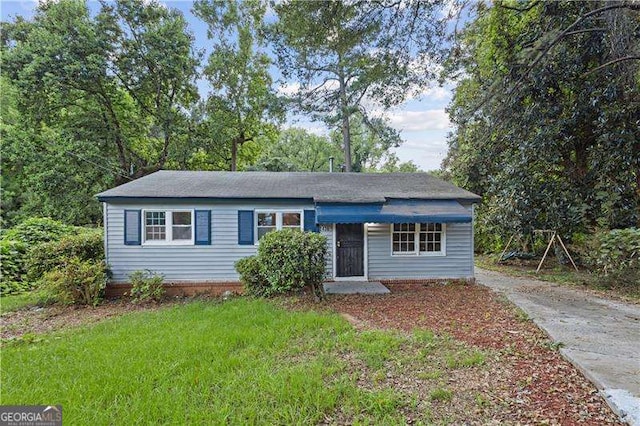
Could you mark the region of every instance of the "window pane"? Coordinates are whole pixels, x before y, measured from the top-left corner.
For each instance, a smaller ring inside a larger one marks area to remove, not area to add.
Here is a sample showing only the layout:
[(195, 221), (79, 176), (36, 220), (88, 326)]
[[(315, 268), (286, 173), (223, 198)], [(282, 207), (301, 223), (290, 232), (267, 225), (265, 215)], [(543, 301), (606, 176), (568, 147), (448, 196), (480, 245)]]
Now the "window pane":
[(275, 226), (276, 224), (276, 214), (274, 213), (258, 213), (258, 226)]
[(165, 240), (166, 236), (165, 227), (163, 226), (146, 226), (145, 231), (145, 239), (148, 240)]
[(409, 224), (408, 225), (408, 231), (413, 232), (415, 232), (415, 224), (413, 223)]
[(301, 221), (300, 213), (283, 213), (282, 218), (282, 222), (283, 226), (296, 226), (300, 227)]
[(172, 213), (173, 225), (191, 225), (191, 212), (174, 212)]
[(258, 230), (258, 240), (263, 236), (268, 233), (276, 230), (275, 226), (273, 227), (259, 227)]
[(173, 226), (172, 229), (172, 236), (173, 240), (191, 240), (191, 233), (192, 227), (190, 226)]
[(165, 225), (165, 212), (145, 212), (145, 221), (146, 225)]
[(441, 243), (435, 243), (434, 246), (434, 251), (439, 252), (441, 251)]
[(411, 252), (415, 251), (415, 242), (413, 240), (409, 241), (407, 248), (408, 247), (407, 251)]

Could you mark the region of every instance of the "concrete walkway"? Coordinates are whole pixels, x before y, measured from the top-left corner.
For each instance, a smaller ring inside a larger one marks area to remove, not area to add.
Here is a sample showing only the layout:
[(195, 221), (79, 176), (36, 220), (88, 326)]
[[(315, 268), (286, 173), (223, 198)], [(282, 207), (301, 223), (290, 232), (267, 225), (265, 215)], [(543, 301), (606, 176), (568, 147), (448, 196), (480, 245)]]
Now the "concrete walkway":
[(367, 281), (338, 281), (334, 282), (330, 282), (324, 283), (324, 289), (327, 294), (385, 294), (390, 293), (389, 289), (379, 282)]
[(632, 425), (640, 425), (640, 305), (636, 305), (608, 300), (578, 289), (531, 279), (510, 277), (500, 273), (476, 268), (476, 277), (478, 282), (502, 293), (531, 317), (534, 322), (548, 333), (554, 341), (563, 343), (561, 353), (578, 368), (599, 388), (609, 404), (623, 420)]

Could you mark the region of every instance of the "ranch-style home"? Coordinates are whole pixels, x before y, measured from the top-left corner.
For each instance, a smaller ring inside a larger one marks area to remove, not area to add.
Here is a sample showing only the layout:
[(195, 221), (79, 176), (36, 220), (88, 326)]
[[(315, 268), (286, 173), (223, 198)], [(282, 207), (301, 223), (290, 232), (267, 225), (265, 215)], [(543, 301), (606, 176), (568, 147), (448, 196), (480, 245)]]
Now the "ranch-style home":
[(321, 233), (327, 237), (329, 254), (326, 260), (327, 280), (417, 281), (439, 279), (473, 279), (473, 206), (481, 197), (425, 173), (351, 173), (160, 171), (98, 194), (98, 200), (103, 203), (106, 259), (113, 275), (107, 293), (116, 294), (126, 291), (129, 274), (137, 270), (148, 270), (162, 274), (172, 291), (180, 293), (215, 292), (240, 289), (234, 264), (238, 259), (255, 254), (262, 236), (274, 230), (292, 228)]

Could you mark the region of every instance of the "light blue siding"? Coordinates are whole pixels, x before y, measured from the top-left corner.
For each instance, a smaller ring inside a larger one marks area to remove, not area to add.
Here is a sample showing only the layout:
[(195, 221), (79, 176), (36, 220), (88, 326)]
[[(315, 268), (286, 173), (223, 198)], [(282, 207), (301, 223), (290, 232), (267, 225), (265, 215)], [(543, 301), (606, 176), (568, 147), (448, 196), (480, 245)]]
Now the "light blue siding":
[[(106, 255), (113, 274), (112, 282), (127, 282), (129, 274), (133, 271), (147, 269), (163, 274), (168, 282), (206, 281), (211, 282), (237, 281), (238, 277), (233, 264), (241, 258), (255, 254), (257, 245), (238, 245), (238, 210), (297, 210), (314, 209), (312, 204), (285, 202), (198, 202), (194, 204), (185, 201), (181, 203), (163, 204), (118, 204), (110, 203), (105, 205), (106, 243)], [(446, 256), (391, 256), (391, 232), (389, 224), (367, 224), (367, 264), (368, 278), (372, 280), (385, 279), (468, 278), (473, 277), (473, 228), (471, 222), (446, 225)], [(211, 210), (211, 245), (195, 245), (133, 246), (124, 244), (124, 209), (188, 209)], [(334, 277), (333, 264), (333, 227), (329, 225), (320, 226), (320, 233), (327, 238), (328, 255), (326, 262), (326, 275), (329, 280)]]
[[(134, 271), (147, 269), (164, 274), (165, 280), (170, 282), (189, 281), (238, 281), (238, 276), (233, 265), (238, 259), (255, 254), (257, 245), (238, 245), (238, 210), (268, 209), (281, 210), (289, 209), (294, 210), (313, 209), (313, 204), (269, 203), (241, 203), (219, 202), (191, 204), (186, 203), (158, 204), (116, 204), (110, 203), (106, 205), (107, 225), (106, 235), (107, 261), (112, 269), (112, 282), (127, 282), (129, 274)], [(211, 245), (192, 245), (136, 246), (124, 245), (124, 209), (188, 209), (211, 210)]]
[(467, 223), (446, 224), (446, 255), (442, 256), (408, 255), (391, 255), (391, 229), (389, 224), (368, 224), (368, 272), (370, 280), (389, 279), (418, 279), (441, 278), (473, 278), (472, 223)]

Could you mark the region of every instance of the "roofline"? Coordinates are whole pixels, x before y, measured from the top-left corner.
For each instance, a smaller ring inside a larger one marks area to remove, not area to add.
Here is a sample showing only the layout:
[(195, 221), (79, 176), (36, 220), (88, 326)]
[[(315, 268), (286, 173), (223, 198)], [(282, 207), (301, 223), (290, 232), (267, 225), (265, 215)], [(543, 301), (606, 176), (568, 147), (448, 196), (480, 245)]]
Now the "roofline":
[(300, 201), (304, 201), (313, 202), (313, 198), (305, 197), (298, 198), (290, 197), (209, 197), (182, 197), (178, 196), (174, 197), (137, 196), (106, 196), (96, 195), (99, 202), (122, 201), (142, 201), (147, 202), (170, 201), (207, 201), (211, 200), (220, 201), (277, 201), (281, 202)]
[(99, 202), (128, 201), (151, 202), (158, 202), (181, 201), (201, 202), (214, 200), (215, 201), (255, 201), (298, 202), (302, 201), (311, 202), (317, 204), (383, 204), (387, 201), (392, 200), (452, 200), (476, 203), (481, 200), (481, 196), (471, 197), (430, 197), (422, 198), (409, 197), (405, 198), (391, 197), (387, 197), (385, 201), (355, 201), (351, 202), (347, 201), (316, 201), (314, 198), (304, 197), (297, 198), (293, 197), (178, 197), (128, 196), (102, 196), (98, 194), (96, 197)]

